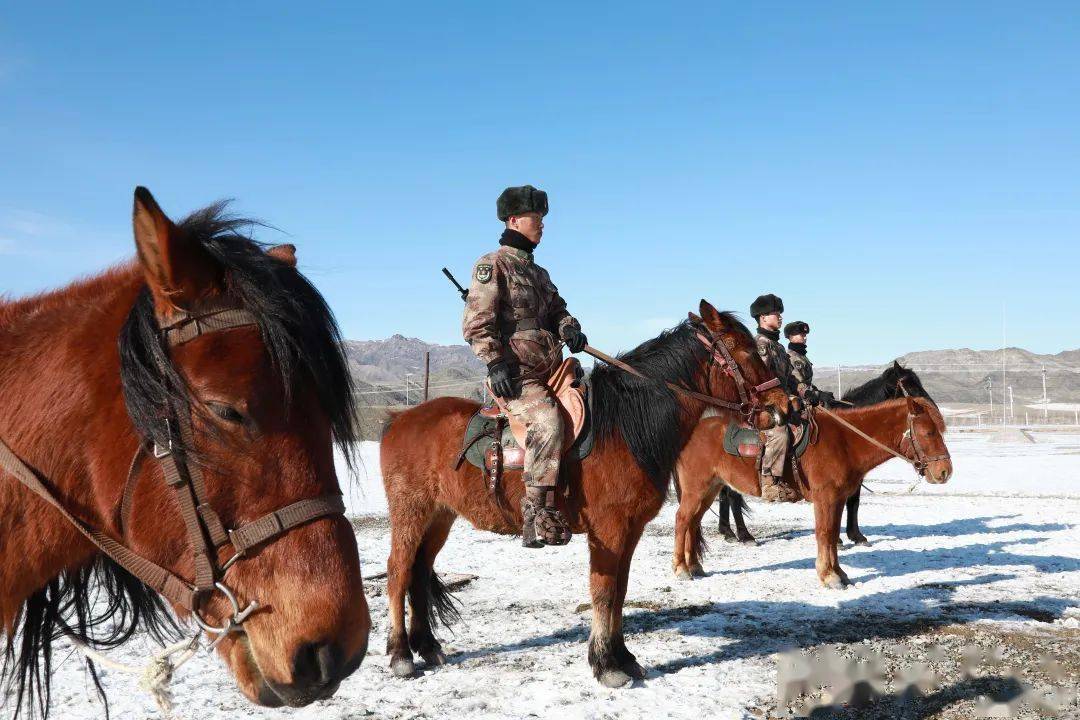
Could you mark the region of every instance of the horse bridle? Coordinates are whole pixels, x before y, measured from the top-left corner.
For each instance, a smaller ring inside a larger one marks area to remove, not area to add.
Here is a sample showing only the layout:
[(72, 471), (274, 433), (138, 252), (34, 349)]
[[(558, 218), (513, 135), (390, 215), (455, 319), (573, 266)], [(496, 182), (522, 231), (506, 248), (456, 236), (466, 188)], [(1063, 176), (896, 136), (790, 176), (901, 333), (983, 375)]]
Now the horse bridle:
[[(720, 400), (712, 396), (702, 396), (698, 399), (710, 398), (709, 403), (737, 411), (749, 422), (756, 412), (766, 407), (761, 401), (761, 394), (780, 385), (780, 380), (775, 378), (753, 386), (746, 380), (723, 338), (716, 335), (704, 324), (697, 326), (695, 334), (698, 340), (704, 344), (710, 354), (710, 364), (718, 365), (726, 374), (734, 380), (740, 399), (738, 404)], [(784, 423), (778, 408), (773, 407), (772, 416), (774, 427)]]
[[(236, 631), (260, 605), (255, 599), (242, 609), (234, 593), (224, 582), (225, 572), (255, 547), (279, 538), (294, 528), (320, 518), (344, 514), (345, 509), (341, 494), (331, 494), (297, 501), (228, 531), (209, 503), (201, 468), (179, 449), (192, 447), (191, 409), (171, 406), (165, 422), (164, 447), (155, 441), (149, 451), (161, 467), (165, 485), (171, 489), (180, 509), (195, 564), (195, 579), (188, 581), (133, 551), (126, 546), (71, 514), (31, 469), (0, 439), (0, 466), (59, 511), (76, 529), (115, 562), (152, 589), (190, 612), (198, 627), (217, 636), (210, 644), (211, 649), (230, 633)], [(234, 306), (204, 305), (199, 313), (183, 311), (159, 330), (166, 348), (173, 348), (206, 334), (259, 324), (249, 311)], [(215, 592), (220, 592), (229, 605), (231, 614), (221, 626), (215, 626), (201, 615), (202, 603)], [(141, 459), (147, 452), (146, 445), (140, 445), (130, 468), (120, 509), (122, 533), (131, 505)], [(218, 551), (227, 545), (232, 545), (233, 555), (223, 563), (217, 563)]]
[[(947, 449), (943, 454), (929, 456), (919, 443), (914, 426), (915, 415), (909, 410), (907, 414), (907, 421), (908, 427), (902, 436), (898, 447), (920, 476), (925, 476), (930, 463), (952, 458)], [(905, 397), (910, 400), (912, 397), (905, 388), (902, 378), (897, 381), (897, 385)], [(914, 460), (905, 456), (904, 442), (909, 442)]]

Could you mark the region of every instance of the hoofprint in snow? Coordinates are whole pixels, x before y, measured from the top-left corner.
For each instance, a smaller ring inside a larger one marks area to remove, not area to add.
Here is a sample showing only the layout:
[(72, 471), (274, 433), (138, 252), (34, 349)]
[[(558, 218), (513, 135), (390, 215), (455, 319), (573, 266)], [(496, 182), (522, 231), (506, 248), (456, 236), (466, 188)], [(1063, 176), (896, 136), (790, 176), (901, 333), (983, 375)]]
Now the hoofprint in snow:
[[(460, 519), (436, 564), (436, 571), (477, 576), (458, 591), (464, 621), (443, 637), (450, 663), (409, 681), (391, 677), (383, 651), (388, 623), (383, 580), (367, 580), (384, 569), (390, 541), (376, 443), (364, 444), (361, 467), (346, 495), (354, 520), (373, 622), (369, 654), (359, 671), (345, 681), (335, 697), (298, 710), (272, 710), (251, 706), (237, 691), (225, 667), (214, 657), (201, 655), (181, 669), (174, 687), (179, 717), (191, 719), (416, 717), (497, 718), (505, 717), (612, 718), (618, 717), (757, 718), (776, 716), (776, 653), (786, 649), (839, 645), (887, 650), (905, 642), (917, 648), (939, 643), (952, 651), (958, 666), (960, 646), (984, 639), (1006, 639), (1017, 664), (1047, 652), (1064, 665), (1063, 683), (1080, 684), (1080, 542), (1080, 435), (1038, 434), (1034, 445), (991, 444), (980, 435), (950, 434), (955, 474), (947, 486), (920, 485), (908, 493), (915, 476), (906, 465), (894, 460), (872, 473), (862, 502), (861, 524), (872, 545), (845, 548), (840, 559), (855, 585), (843, 591), (823, 589), (815, 578), (811, 505), (754, 505), (748, 524), (761, 543), (755, 547), (724, 544), (715, 535), (715, 517), (706, 515), (712, 547), (704, 562), (708, 577), (682, 583), (671, 576), (673, 506), (670, 502), (647, 529), (634, 557), (625, 622), (627, 644), (650, 674), (632, 689), (606, 690), (593, 680), (585, 655), (590, 620), (587, 546), (580, 535), (568, 547), (526, 550), (514, 539), (478, 531)], [(103, 716), (79, 658), (60, 651), (53, 695), (54, 717), (70, 720)], [(153, 705), (131, 677), (105, 671), (114, 717), (154, 717)], [(974, 693), (955, 685), (960, 701), (929, 717), (972, 717)], [(121, 660), (137, 663), (141, 646), (135, 644), (117, 653)], [(1075, 703), (1062, 716), (1080, 716)]]

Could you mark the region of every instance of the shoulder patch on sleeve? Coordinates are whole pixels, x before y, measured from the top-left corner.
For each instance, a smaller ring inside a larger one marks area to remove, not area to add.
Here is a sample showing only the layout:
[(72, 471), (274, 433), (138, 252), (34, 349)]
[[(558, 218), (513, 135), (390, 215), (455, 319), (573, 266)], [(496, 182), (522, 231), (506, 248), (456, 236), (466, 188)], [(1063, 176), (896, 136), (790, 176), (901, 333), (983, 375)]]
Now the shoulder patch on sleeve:
[(481, 263), (476, 266), (475, 277), (478, 282), (483, 283), (487, 283), (492, 279), (493, 271), (493, 264)]

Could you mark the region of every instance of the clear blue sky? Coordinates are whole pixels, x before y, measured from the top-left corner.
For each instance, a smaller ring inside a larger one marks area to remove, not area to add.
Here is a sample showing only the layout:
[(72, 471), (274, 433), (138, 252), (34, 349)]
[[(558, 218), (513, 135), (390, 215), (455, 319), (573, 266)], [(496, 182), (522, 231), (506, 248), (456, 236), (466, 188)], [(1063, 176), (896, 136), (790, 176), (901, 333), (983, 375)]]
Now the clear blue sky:
[(1000, 345), (1004, 303), (1009, 343), (1046, 353), (1080, 346), (1080, 248), (1080, 7), (1074, 3), (456, 3), (149, 3), (10, 4), (0, 12), (0, 288), (13, 296), (61, 284), (131, 255), (130, 208), (133, 186), (146, 184), (174, 217), (221, 197), (288, 233), (265, 232), (262, 239), (296, 243), (302, 268), (326, 294), (350, 338), (382, 338), (396, 332), (442, 343), (460, 342), (460, 302), (438, 270), (445, 265), (467, 278), (474, 259), (496, 243), (495, 197), (505, 185), (531, 183), (549, 191), (552, 209), (538, 259), (550, 272), (596, 347), (624, 350), (681, 319), (702, 297), (745, 314), (757, 293), (774, 291), (786, 300), (786, 319), (811, 322), (811, 355), (822, 363), (882, 362), (910, 350)]

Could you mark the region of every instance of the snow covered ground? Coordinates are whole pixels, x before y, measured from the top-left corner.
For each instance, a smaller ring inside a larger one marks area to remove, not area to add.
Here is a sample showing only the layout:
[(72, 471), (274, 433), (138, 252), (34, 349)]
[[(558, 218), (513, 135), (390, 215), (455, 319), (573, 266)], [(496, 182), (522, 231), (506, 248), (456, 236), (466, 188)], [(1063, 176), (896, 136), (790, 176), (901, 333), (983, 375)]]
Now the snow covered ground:
[[(406, 681), (391, 677), (383, 650), (386, 633), (386, 599), (381, 581), (365, 581), (374, 624), (368, 658), (332, 699), (298, 710), (268, 710), (252, 706), (239, 695), (218, 659), (201, 655), (181, 669), (175, 687), (180, 717), (196, 720), (248, 718), (493, 718), (512, 717), (603, 718), (670, 717), (732, 719), (776, 717), (776, 653), (788, 648), (861, 645), (887, 652), (899, 643), (953, 647), (957, 666), (961, 644), (1006, 643), (1018, 664), (1047, 653), (1063, 664), (1062, 684), (1080, 685), (1080, 435), (1037, 434), (1035, 444), (991, 444), (984, 435), (955, 434), (948, 437), (956, 474), (947, 486), (919, 485), (909, 493), (915, 475), (896, 460), (872, 472), (862, 504), (861, 524), (872, 545), (844, 548), (840, 560), (855, 585), (841, 592), (822, 589), (815, 580), (811, 506), (755, 506), (748, 523), (761, 544), (755, 547), (724, 544), (715, 535), (715, 517), (707, 515), (711, 552), (706, 558), (707, 578), (679, 583), (670, 570), (674, 508), (670, 503), (648, 528), (635, 557), (627, 603), (627, 644), (650, 673), (637, 687), (613, 692), (594, 682), (585, 658), (589, 622), (586, 543), (579, 536), (566, 548), (531, 551), (520, 548), (516, 539), (478, 532), (460, 520), (436, 565), (441, 573), (468, 573), (478, 577), (459, 591), (463, 620), (453, 634), (442, 633), (451, 664)], [(358, 515), (358, 541), (366, 579), (385, 568), (389, 539), (375, 443), (363, 447), (363, 467), (347, 494), (351, 512)], [(54, 687), (54, 718), (98, 718), (102, 711), (76, 657), (61, 664)], [(152, 704), (128, 676), (105, 672), (115, 717), (154, 717)], [(957, 678), (950, 694), (935, 696), (939, 707), (910, 717), (973, 717), (973, 698), (984, 686)], [(895, 702), (877, 715), (835, 714), (821, 717), (901, 717)], [(1061, 717), (1080, 717), (1080, 706), (1074, 703)]]

